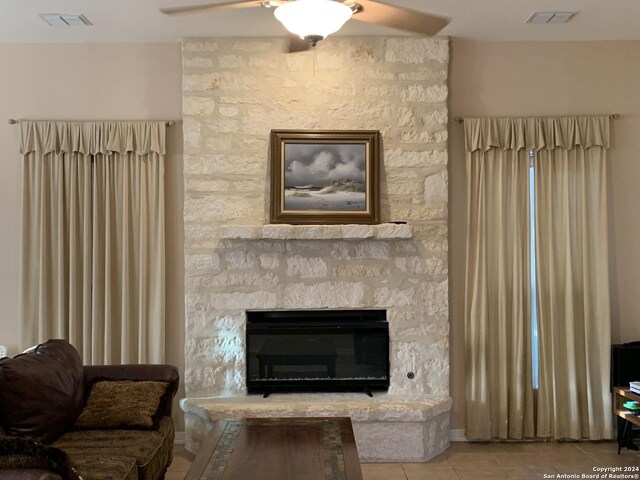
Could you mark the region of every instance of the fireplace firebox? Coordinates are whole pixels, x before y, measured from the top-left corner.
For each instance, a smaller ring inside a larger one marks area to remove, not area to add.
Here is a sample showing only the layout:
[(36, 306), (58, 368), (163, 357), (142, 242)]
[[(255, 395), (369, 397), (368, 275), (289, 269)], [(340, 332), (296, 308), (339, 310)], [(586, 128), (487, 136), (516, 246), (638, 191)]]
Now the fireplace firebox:
[(247, 311), (246, 341), (247, 363), (247, 393), (262, 393), (266, 398), (271, 392), (328, 391), (362, 391), (371, 396), (373, 390), (387, 390), (389, 386), (389, 331), (385, 310), (316, 310), (310, 311), (291, 310), (287, 311)]

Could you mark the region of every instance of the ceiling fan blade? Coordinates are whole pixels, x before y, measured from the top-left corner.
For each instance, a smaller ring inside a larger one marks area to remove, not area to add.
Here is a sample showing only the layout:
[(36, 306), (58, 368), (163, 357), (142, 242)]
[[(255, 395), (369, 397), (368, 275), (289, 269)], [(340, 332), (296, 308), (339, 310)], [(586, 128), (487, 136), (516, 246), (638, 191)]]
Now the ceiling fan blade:
[(191, 5), (173, 7), (161, 8), (160, 11), (165, 14), (170, 15), (196, 12), (220, 8), (248, 8), (261, 6), (261, 0), (237, 0), (228, 2)]
[(434, 36), (447, 25), (450, 21), (449, 19), (412, 10), (382, 3), (372, 0), (357, 0), (357, 2), (362, 8), (351, 18), (361, 21), (421, 34), (428, 36)]
[(294, 53), (306, 51), (310, 49), (310, 42), (301, 38), (297, 35), (290, 35), (289, 40), (287, 53)]

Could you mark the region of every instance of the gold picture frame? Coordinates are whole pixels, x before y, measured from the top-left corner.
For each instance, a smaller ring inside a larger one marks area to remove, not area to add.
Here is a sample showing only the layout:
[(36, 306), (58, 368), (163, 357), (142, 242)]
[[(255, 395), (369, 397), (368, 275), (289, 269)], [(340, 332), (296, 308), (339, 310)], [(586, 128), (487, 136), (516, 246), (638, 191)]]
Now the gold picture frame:
[(320, 130), (271, 130), (271, 196), (270, 217), (271, 223), (306, 224), (379, 224), (380, 132), (371, 130), (364, 131)]

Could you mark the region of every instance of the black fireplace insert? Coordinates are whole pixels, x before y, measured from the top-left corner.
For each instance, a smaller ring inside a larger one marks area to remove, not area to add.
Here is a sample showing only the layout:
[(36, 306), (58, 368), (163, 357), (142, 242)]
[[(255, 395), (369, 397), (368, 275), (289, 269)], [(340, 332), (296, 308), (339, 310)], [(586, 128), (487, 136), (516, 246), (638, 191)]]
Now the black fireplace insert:
[(319, 392), (362, 391), (370, 395), (373, 390), (387, 390), (389, 386), (389, 331), (385, 310), (290, 310), (286, 311), (247, 311), (246, 345), (247, 359), (247, 383), (248, 393), (261, 393), (267, 396), (273, 392), (315, 391)]

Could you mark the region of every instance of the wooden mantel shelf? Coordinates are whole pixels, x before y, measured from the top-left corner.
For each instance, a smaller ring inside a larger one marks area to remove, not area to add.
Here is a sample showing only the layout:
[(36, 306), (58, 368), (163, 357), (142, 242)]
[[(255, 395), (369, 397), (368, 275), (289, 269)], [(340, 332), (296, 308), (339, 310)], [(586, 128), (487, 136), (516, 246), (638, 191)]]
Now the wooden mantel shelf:
[(221, 227), (220, 239), (256, 240), (260, 239), (279, 240), (353, 240), (374, 239), (385, 240), (410, 239), (414, 236), (412, 226), (407, 224), (384, 223), (375, 225), (358, 225), (354, 224), (342, 225), (301, 225), (279, 224), (257, 225), (225, 225)]

